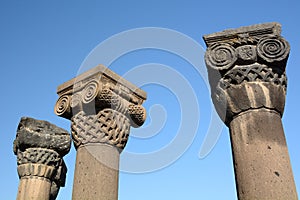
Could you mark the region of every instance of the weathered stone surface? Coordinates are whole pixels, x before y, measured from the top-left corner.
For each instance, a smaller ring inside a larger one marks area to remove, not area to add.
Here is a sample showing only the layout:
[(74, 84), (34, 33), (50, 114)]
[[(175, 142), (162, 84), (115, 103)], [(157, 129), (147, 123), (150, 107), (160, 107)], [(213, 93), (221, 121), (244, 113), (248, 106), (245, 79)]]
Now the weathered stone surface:
[(281, 117), (276, 111), (272, 112), (266, 109), (260, 109), (258, 110), (246, 112), (235, 118), (230, 124), (231, 138), (237, 187), (238, 195), (239, 199), (244, 200), (280, 200), (284, 199), (297, 200), (297, 195), (288, 153), (288, 149), (286, 144), (281, 121)]
[[(263, 101), (261, 107), (277, 110), (282, 116), (287, 83), (285, 69), (290, 49), (288, 42), (280, 36), (281, 30), (280, 24), (276, 23), (267, 23), (234, 29), (208, 35), (203, 37), (208, 46), (205, 57), (212, 93), (212, 99), (219, 114), (227, 125), (233, 118), (236, 114), (249, 109), (259, 108), (258, 105), (253, 105), (253, 99), (259, 98)], [(237, 95), (239, 97), (237, 101), (241, 101), (243, 105), (239, 106), (240, 111), (232, 110), (231, 99), (236, 99)], [(259, 94), (254, 97), (253, 92)], [(230, 92), (236, 90), (240, 90), (237, 92)], [(280, 104), (275, 102), (280, 100)], [(250, 84), (254, 82), (258, 84)], [(257, 90), (264, 92), (257, 92)], [(273, 90), (280, 90), (278, 92)], [(275, 105), (280, 107), (274, 107)]]
[(71, 139), (69, 133), (65, 130), (58, 127), (46, 121), (33, 119), (34, 118), (23, 117), (20, 122), (18, 128), (16, 138), (14, 142), (14, 152), (17, 156), (18, 172), (20, 179), (19, 189), (17, 199), (20, 200), (34, 199), (38, 200), (43, 199), (47, 200), (48, 199), (54, 200), (58, 194), (59, 188), (65, 184), (65, 178), (67, 170), (62, 157), (67, 154), (70, 149)]
[(287, 82), (285, 71), (287, 59), (289, 55), (290, 47), (287, 41), (281, 37), (281, 26), (277, 23), (267, 23), (223, 31), (224, 32), (214, 33), (203, 37), (208, 47), (206, 52), (205, 59), (207, 67), (211, 89), (212, 99), (219, 115), (225, 123), (230, 129), (230, 133), (232, 146), (238, 198), (242, 200), (297, 199), (297, 194), (291, 168), (282, 125), (281, 118), (284, 110)]
[(281, 26), (279, 23), (273, 22), (271, 23), (267, 23), (259, 24), (232, 29), (228, 29), (221, 32), (214, 33), (207, 35), (203, 36), (203, 38), (207, 46), (211, 46), (216, 43), (220, 43), (222, 42), (230, 44), (239, 44), (251, 42), (254, 42), (260, 38), (270, 35), (276, 36), (280, 36), (281, 32)]
[(118, 196), (118, 181), (119, 155), (126, 145), (128, 138), (131, 126), (138, 127), (142, 125), (146, 118), (146, 112), (142, 104), (146, 99), (146, 93), (107, 68), (100, 65), (59, 86), (57, 92), (59, 96), (55, 108), (55, 113), (59, 116), (71, 120), (72, 123), (71, 128), (73, 141), (77, 152), (72, 199), (90, 199), (117, 200)]
[(51, 188), (51, 182), (42, 180), (38, 178), (34, 179), (35, 178), (24, 178), (20, 180), (19, 184), (19, 188), (17, 196), (17, 200), (47, 200), (50, 198), (49, 195)]
[(251, 110), (264, 108), (278, 112), (281, 116), (283, 114), (285, 102), (285, 88), (279, 85), (271, 84), (267, 82), (254, 81), (252, 82), (245, 82), (240, 84), (234, 85), (233, 84), (225, 90), (221, 89), (217, 89), (213, 100), (216, 106), (217, 111), (222, 119), (225, 119), (225, 123), (228, 125), (237, 115), (248, 110)]
[(24, 150), (28, 148), (39, 148), (50, 149), (55, 151), (62, 156), (69, 152), (70, 148), (70, 143), (71, 141), (69, 133), (65, 130), (50, 123), (46, 121), (33, 119), (28, 117), (23, 117), (20, 122), (18, 127), (16, 139), (14, 142), (14, 151), (16, 155), (18, 149), (20, 150)]
[(118, 199), (118, 195), (119, 159), (120, 154), (117, 148), (114, 148), (113, 146), (101, 143), (93, 144), (86, 146), (81, 147), (77, 149), (76, 165), (75, 172), (73, 188), (72, 199), (74, 200), (91, 199), (116, 200)]

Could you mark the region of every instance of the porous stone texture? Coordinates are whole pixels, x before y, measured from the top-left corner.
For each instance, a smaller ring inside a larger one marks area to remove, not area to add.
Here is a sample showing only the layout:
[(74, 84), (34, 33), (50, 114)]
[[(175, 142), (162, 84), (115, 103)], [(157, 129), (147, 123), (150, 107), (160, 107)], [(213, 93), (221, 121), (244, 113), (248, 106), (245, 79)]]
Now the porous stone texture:
[(146, 118), (146, 112), (142, 104), (146, 99), (146, 93), (110, 70), (102, 65), (100, 65), (59, 86), (57, 92), (59, 96), (55, 108), (55, 113), (59, 116), (71, 120), (71, 129), (73, 142), (77, 150), (72, 199), (91, 199), (114, 200), (118, 200), (118, 183), (119, 157), (127, 142), (130, 130), (130, 127), (138, 127), (142, 125)]
[(46, 121), (33, 119), (28, 117), (22, 117), (18, 127), (16, 138), (14, 142), (14, 152), (17, 156), (18, 173), (20, 180), (17, 197), (17, 200), (52, 200), (56, 199), (60, 187), (64, 186), (67, 169), (62, 157), (70, 151), (71, 139), (69, 133), (65, 130), (58, 127)]
[(270, 110), (262, 109), (258, 109), (258, 110), (245, 112), (231, 121), (230, 127), (232, 146), (234, 157), (234, 165), (236, 173), (237, 191), (238, 189), (239, 199), (247, 200), (260, 199), (297, 199), (297, 195), (294, 186), (295, 184), (293, 178), (286, 144), (280, 115), (276, 112), (270, 112)]
[(287, 82), (285, 71), (287, 59), (289, 55), (290, 47), (288, 43), (281, 35), (281, 25), (277, 23), (268, 23), (228, 30), (222, 32), (210, 34), (203, 37), (208, 47), (206, 52), (205, 59), (207, 67), (211, 89), (212, 100), (219, 115), (228, 127), (230, 131), (238, 198), (242, 200), (297, 199), (297, 195), (281, 120), (284, 110)]
[(114, 147), (110, 145), (104, 144), (94, 144), (90, 145), (82, 146), (77, 149), (76, 165), (72, 198), (74, 200), (91, 199), (97, 199), (110, 200), (118, 199), (118, 182), (119, 170), (118, 172), (119, 164), (119, 151)]

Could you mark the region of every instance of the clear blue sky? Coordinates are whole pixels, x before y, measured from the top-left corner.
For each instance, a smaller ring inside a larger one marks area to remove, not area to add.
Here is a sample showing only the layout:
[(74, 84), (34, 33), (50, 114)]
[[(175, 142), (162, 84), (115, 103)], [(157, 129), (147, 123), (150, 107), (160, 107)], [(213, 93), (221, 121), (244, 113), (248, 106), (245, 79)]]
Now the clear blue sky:
[[(288, 92), (283, 122), (298, 193), (300, 189), (300, 165), (299, 154), (300, 150), (299, 117), (299, 112), (300, 36), (300, 2), (296, 0), (277, 1), (273, 0), (261, 1), (257, 0), (249, 1), (178, 1), (174, 0), (158, 1), (57, 1), (45, 2), (29, 0), (28, 1), (2, 0), (0, 4), (0, 29), (1, 101), (0, 131), (1, 135), (0, 146), (1, 164), (0, 199), (15, 199), (19, 180), (17, 175), (16, 162), (12, 147), (20, 117), (27, 116), (47, 120), (70, 131), (70, 122), (56, 116), (53, 111), (57, 98), (56, 86), (74, 77), (81, 70), (81, 66), (96, 62), (107, 64), (103, 59), (123, 49), (123, 42), (118, 47), (118, 41), (114, 41), (113, 49), (100, 49), (104, 54), (98, 54), (94, 60), (83, 62), (95, 47), (112, 36), (127, 30), (146, 27), (166, 28), (185, 35), (183, 40), (173, 41), (175, 47), (182, 45), (182, 49), (187, 49), (185, 41), (194, 40), (198, 46), (205, 48), (202, 35), (236, 27), (266, 22), (281, 22), (283, 30), (282, 34), (291, 44), (291, 52), (287, 67), (288, 83)], [(212, 113), (212, 107), (208, 87), (201, 75), (189, 61), (171, 52), (161, 50), (162, 48), (146, 48), (129, 52), (116, 58), (109, 67), (120, 75), (128, 74), (127, 79), (138, 85), (145, 83), (142, 87), (148, 94), (148, 99), (144, 105), (152, 116), (152, 121), (149, 115), (144, 128), (132, 129), (130, 138), (122, 157), (124, 161), (127, 153), (150, 155), (154, 152), (161, 152), (163, 148), (169, 148), (169, 153), (158, 154), (157, 160), (151, 161), (153, 172), (134, 174), (135, 168), (143, 169), (149, 160), (143, 160), (139, 157), (131, 161), (132, 168), (121, 165), (119, 192), (119, 200), (206, 199), (216, 200), (225, 199), (236, 199), (234, 176), (228, 130), (225, 126), (216, 145), (206, 157), (199, 159), (200, 148), (208, 132)], [(68, 168), (66, 187), (61, 189), (58, 200), (71, 199), (75, 157), (74, 147), (65, 158)], [(181, 150), (182, 156), (162, 169), (155, 170), (161, 161), (174, 158), (176, 150), (171, 144), (176, 138), (180, 140), (179, 145), (191, 143), (185, 151)], [(191, 49), (188, 55), (199, 55), (199, 63), (203, 62), (203, 50), (199, 49), (199, 54)], [(199, 127), (193, 131), (190, 126), (182, 131), (179, 127), (184, 126), (183, 121)], [(185, 109), (190, 94), (193, 98), (190, 108)], [(138, 43), (139, 37), (131, 39), (128, 43)], [(143, 75), (136, 76), (132, 71)], [(153, 47), (160, 46), (153, 43)], [(193, 93), (189, 93), (191, 88)]]

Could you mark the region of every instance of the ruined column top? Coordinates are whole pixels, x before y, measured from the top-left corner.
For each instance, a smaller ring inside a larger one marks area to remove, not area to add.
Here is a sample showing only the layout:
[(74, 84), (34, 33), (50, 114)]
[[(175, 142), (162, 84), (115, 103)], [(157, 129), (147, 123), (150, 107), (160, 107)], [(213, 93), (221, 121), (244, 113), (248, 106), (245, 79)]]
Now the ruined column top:
[(219, 42), (223, 42), (232, 43), (230, 42), (236, 43), (243, 42), (243, 38), (254, 37), (260, 38), (263, 36), (268, 35), (279, 36), (281, 33), (281, 26), (279, 23), (275, 22), (269, 22), (271, 23), (266, 23), (253, 25), (249, 26), (244, 26), (239, 28), (233, 29), (228, 29), (223, 31), (210, 34), (202, 36), (207, 46), (210, 46), (215, 43)]
[(142, 101), (146, 100), (147, 96), (146, 92), (142, 90), (122, 77), (112, 71), (103, 65), (99, 65), (95, 67), (64, 83), (58, 86), (57, 90), (57, 94), (60, 95), (67, 93), (73, 93), (83, 88), (86, 82), (93, 79), (101, 80), (105, 78), (110, 80), (107, 82), (112, 82), (121, 86), (125, 87), (126, 89), (130, 91), (122, 91), (124, 92), (128, 92), (133, 94), (137, 97)]
[(71, 139), (69, 133), (65, 130), (47, 121), (34, 119), (29, 117), (22, 117), (18, 126), (16, 138), (14, 142), (14, 152), (17, 156), (18, 151), (24, 151), (28, 148), (41, 148), (50, 149), (55, 151), (62, 156), (63, 156), (69, 152), (71, 143)]

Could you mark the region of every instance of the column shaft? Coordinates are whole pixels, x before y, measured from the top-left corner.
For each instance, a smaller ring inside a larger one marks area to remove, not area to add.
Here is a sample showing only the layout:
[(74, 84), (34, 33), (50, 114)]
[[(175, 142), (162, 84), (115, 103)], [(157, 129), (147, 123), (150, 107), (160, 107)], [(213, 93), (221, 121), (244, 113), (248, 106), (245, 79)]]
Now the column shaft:
[(263, 200), (276, 199), (280, 200), (282, 199), (297, 200), (297, 195), (296, 190), (291, 167), (280, 115), (269, 110), (260, 109), (247, 112), (241, 114), (231, 121), (230, 126), (230, 132), (232, 147), (238, 195), (238, 198), (242, 200), (251, 200), (256, 199)]
[(77, 149), (76, 166), (75, 165), (74, 181), (72, 199), (75, 200), (90, 199), (113, 200), (118, 200), (118, 181), (119, 151), (115, 148), (109, 145), (103, 144), (96, 144), (92, 145), (81, 146)]
[(29, 178), (21, 178), (19, 184), (18, 192), (17, 196), (17, 200), (49, 200), (50, 196), (51, 182), (48, 180), (44, 178), (33, 178), (27, 177)]

